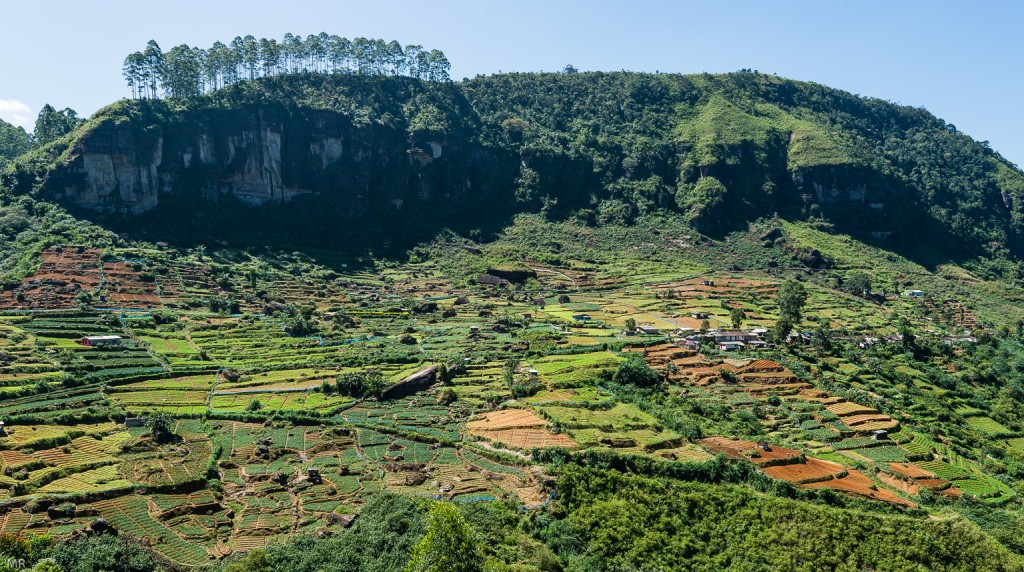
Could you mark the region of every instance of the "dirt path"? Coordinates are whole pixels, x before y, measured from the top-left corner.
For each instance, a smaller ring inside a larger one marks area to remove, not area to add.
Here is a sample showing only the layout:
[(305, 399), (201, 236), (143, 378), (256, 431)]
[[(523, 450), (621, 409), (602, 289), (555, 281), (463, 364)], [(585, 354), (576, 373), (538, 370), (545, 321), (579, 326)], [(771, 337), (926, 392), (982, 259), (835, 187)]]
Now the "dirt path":
[[(214, 395), (217, 387), (221, 381), (221, 377), (218, 372), (215, 376), (215, 381), (208, 392), (206, 399), (206, 403), (208, 411), (212, 411), (212, 398)], [(186, 330), (185, 338), (190, 347), (199, 352), (205, 351), (195, 343), (191, 336), (191, 330)], [(223, 369), (223, 364), (214, 357), (207, 355), (207, 359), (216, 364), (219, 368)]]
[(524, 460), (532, 462), (532, 456), (516, 451), (505, 449), (501, 449), (497, 448), (486, 442), (481, 441), (476, 443), (486, 449), (493, 451), (497, 453), (506, 454), (510, 454), (518, 457)]
[(567, 275), (560, 271), (543, 268), (537, 268), (531, 267), (531, 271), (532, 270), (538, 273), (544, 273), (558, 275), (563, 277), (570, 281), (573, 285), (574, 289), (578, 292), (580, 291), (579, 285), (575, 279), (571, 276)]

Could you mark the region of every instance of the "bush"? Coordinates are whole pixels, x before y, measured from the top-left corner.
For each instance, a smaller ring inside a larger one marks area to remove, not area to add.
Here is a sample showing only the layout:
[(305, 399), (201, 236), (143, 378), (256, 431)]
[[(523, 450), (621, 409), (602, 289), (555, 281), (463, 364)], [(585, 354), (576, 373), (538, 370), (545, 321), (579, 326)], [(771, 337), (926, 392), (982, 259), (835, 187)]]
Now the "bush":
[(660, 377), (654, 370), (649, 367), (641, 354), (634, 352), (629, 354), (626, 360), (619, 367), (613, 377), (613, 382), (621, 384), (628, 384), (640, 387), (651, 387), (657, 385), (661, 381)]

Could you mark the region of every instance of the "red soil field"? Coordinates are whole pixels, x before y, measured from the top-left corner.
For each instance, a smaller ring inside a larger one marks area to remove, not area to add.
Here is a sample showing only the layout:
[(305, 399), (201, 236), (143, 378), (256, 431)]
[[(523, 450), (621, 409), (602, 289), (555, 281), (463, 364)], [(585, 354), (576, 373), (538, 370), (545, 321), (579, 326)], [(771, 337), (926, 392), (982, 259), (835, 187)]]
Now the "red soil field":
[[(739, 459), (746, 459), (758, 465), (778, 463), (788, 460), (795, 460), (801, 455), (801, 451), (775, 446), (770, 446), (768, 451), (758, 449), (756, 442), (730, 439), (722, 437), (711, 437), (699, 440), (699, 443), (714, 453), (720, 453), (730, 458)], [(756, 451), (760, 456), (752, 457), (746, 453)]]
[(562, 434), (553, 434), (543, 429), (533, 428), (518, 428), (516, 429), (496, 430), (492, 431), (470, 430), (470, 433), (484, 438), (502, 443), (514, 448), (523, 449), (557, 447), (575, 448), (579, 445), (569, 436)]
[(829, 488), (868, 498), (905, 506), (916, 507), (915, 503), (902, 498), (887, 489), (876, 487), (877, 491), (871, 488), (874, 484), (871, 479), (859, 471), (851, 469), (845, 477), (826, 481), (799, 485), (802, 488)]
[(466, 424), (469, 433), (494, 441), (500, 442), (514, 448), (522, 449), (552, 447), (563, 447), (574, 448), (579, 446), (570, 436), (562, 434), (555, 434), (543, 429), (547, 422), (531, 410), (521, 409), (513, 409), (488, 413)]
[(547, 422), (530, 409), (509, 409), (489, 413), (479, 416), (474, 420), (467, 423), (467, 427), (471, 432), (482, 431), (492, 431), (502, 429), (538, 427), (543, 427)]
[[(106, 299), (93, 301), (97, 307), (158, 307), (162, 305), (155, 281), (142, 280), (140, 273), (124, 262), (100, 262), (101, 251), (97, 249), (78, 249), (74, 247), (63, 247), (61, 251), (48, 249), (41, 254), (41, 266), (34, 275), (25, 279), (16, 290), (0, 292), (0, 309), (72, 309), (78, 307), (77, 296), (83, 292), (98, 294)], [(23, 299), (19, 302), (17, 298), (19, 291)]]
[(812, 458), (807, 458), (806, 462), (768, 467), (762, 468), (763, 472), (776, 479), (789, 481), (798, 484), (822, 480), (839, 475), (846, 469), (838, 463)]
[(913, 478), (934, 478), (934, 474), (919, 467), (910, 464), (890, 462), (888, 466), (894, 471), (905, 476)]

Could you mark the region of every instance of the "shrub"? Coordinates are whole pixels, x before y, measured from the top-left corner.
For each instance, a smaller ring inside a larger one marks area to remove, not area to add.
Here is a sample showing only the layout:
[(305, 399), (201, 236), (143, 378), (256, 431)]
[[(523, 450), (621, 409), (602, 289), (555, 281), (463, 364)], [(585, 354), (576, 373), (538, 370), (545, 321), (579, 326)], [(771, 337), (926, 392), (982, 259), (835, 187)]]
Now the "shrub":
[(654, 370), (649, 367), (641, 354), (637, 353), (630, 353), (626, 360), (619, 367), (613, 377), (613, 382), (621, 384), (628, 384), (640, 387), (651, 387), (657, 385), (660, 381), (660, 377)]

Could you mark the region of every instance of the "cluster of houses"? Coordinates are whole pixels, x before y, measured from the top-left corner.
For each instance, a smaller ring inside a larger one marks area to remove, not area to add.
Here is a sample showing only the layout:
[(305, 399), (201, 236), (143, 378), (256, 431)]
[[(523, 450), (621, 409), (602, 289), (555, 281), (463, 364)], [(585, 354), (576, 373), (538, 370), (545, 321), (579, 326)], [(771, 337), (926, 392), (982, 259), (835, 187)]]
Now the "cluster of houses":
[[(698, 350), (703, 342), (711, 342), (720, 351), (737, 351), (747, 349), (769, 348), (773, 345), (763, 338), (768, 331), (765, 327), (748, 330), (709, 330), (703, 333), (694, 328), (680, 327), (671, 331), (648, 324), (639, 324), (632, 330), (623, 330), (624, 335), (637, 335), (656, 336), (670, 334), (679, 345), (687, 349)], [(837, 340), (846, 341), (862, 349), (870, 348), (880, 342), (898, 343), (903, 339), (899, 333), (882, 337), (862, 336), (837, 337)], [(941, 338), (941, 342), (946, 345), (957, 346), (977, 343), (977, 339), (965, 333), (961, 335), (946, 336)], [(789, 333), (785, 343), (806, 345), (812, 343), (813, 333), (808, 331)], [(571, 315), (573, 320), (579, 322), (593, 321), (592, 317), (584, 312)], [(909, 290), (902, 293), (904, 296), (918, 298), (925, 294), (920, 290)], [(691, 317), (698, 320), (709, 320), (709, 314), (704, 312), (692, 312)], [(704, 285), (713, 286), (713, 281), (705, 281)]]
[(684, 348), (698, 350), (703, 340), (711, 341), (720, 351), (736, 351), (751, 348), (764, 348), (769, 347), (769, 343), (762, 339), (767, 332), (763, 327), (751, 330), (728, 330), (712, 331), (702, 334), (691, 328), (680, 328), (676, 333), (678, 337), (676, 341)]

